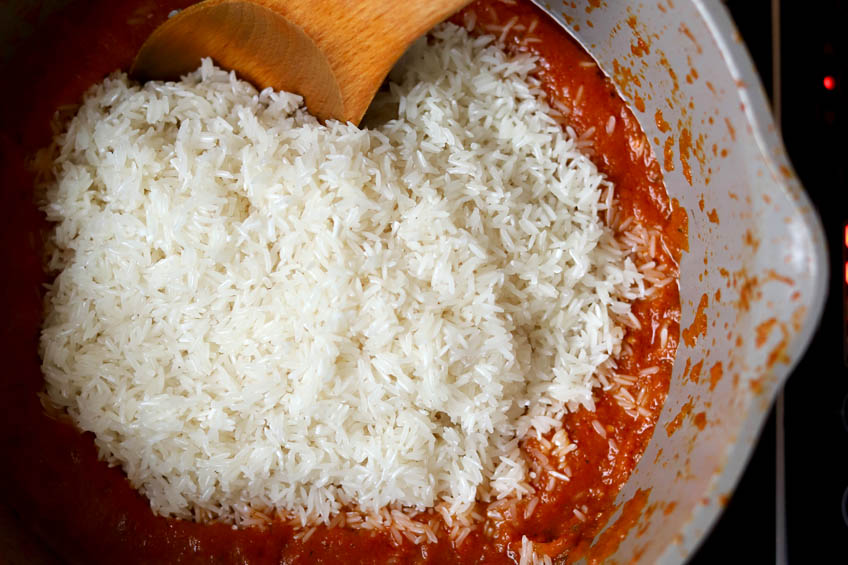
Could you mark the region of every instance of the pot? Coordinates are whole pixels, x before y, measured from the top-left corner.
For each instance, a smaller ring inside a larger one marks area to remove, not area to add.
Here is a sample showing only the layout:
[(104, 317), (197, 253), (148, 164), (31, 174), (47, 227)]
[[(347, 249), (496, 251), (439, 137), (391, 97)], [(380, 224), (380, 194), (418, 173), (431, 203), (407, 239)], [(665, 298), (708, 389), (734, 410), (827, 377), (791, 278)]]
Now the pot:
[[(689, 247), (680, 264), (681, 322), (682, 333), (668, 397), (650, 444), (617, 501), (623, 538), (611, 558), (623, 562), (636, 558), (639, 563), (681, 563), (694, 552), (719, 517), (751, 455), (774, 399), (814, 335), (827, 293), (828, 267), (825, 239), (820, 221), (790, 164), (754, 66), (726, 8), (719, 1), (701, 0), (644, 2), (600, 0), (575, 9), (569, 1), (545, 10), (570, 30), (612, 78), (641, 123), (663, 168), (668, 193), (689, 213)], [(635, 520), (625, 512), (641, 506)]]
[[(694, 551), (719, 516), (751, 454), (774, 397), (809, 343), (823, 308), (828, 273), (823, 232), (817, 216), (791, 168), (754, 67), (725, 8), (716, 0), (659, 0), (655, 2), (589, 0), (538, 4), (575, 36), (613, 79), (643, 127), (664, 170), (668, 192), (689, 214), (689, 242), (681, 263), (682, 336), (669, 394), (652, 440), (617, 501), (618, 508), (605, 533), (606, 558), (617, 561), (681, 563)], [(3, 350), (12, 367), (35, 367), (22, 386), (16, 372), (2, 382), (2, 395), (20, 386), (40, 389), (36, 348), (39, 320), (18, 307), (21, 301), (32, 302), (37, 313), (39, 296), (31, 281), (40, 275), (36, 227), (22, 230), (22, 215), (35, 227), (41, 220), (29, 194), (7, 178), (3, 184), (2, 257)], [(26, 58), (26, 43), (37, 37), (49, 15), (67, 6), (71, 0), (21, 0), (0, 5), (0, 65), (6, 67)], [(0, 550), (23, 563), (55, 561), (16, 524), (14, 515), (1, 514)], [(20, 159), (38, 134), (8, 130), (13, 112), (3, 112), (3, 132), (0, 137), (3, 159)], [(149, 12), (133, 13), (148, 29), (164, 16), (159, 2), (150, 2)], [(14, 500), (14, 480), (2, 471), (3, 497)], [(7, 414), (1, 425), (15, 426)], [(2, 435), (4, 452), (12, 440)], [(65, 72), (86, 73), (83, 63), (80, 69)]]

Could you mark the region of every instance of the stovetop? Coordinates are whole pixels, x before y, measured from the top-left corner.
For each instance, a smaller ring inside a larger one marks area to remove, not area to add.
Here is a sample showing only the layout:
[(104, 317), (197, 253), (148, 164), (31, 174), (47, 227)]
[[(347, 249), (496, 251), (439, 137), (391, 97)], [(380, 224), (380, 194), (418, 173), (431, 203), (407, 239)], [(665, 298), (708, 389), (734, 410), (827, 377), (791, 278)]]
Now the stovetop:
[(848, 40), (844, 27), (848, 13), (848, 2), (841, 0), (725, 0), (754, 60), (782, 127), (785, 144), (793, 165), (822, 219), (828, 241), (831, 273), (830, 291), (820, 326), (809, 349), (789, 379), (770, 416), (749, 465), (723, 515), (691, 562), (698, 565), (724, 562), (779, 563), (848, 563), (848, 380), (846, 334), (846, 287), (848, 252), (846, 169), (848, 143), (841, 128), (846, 124), (848, 81)]

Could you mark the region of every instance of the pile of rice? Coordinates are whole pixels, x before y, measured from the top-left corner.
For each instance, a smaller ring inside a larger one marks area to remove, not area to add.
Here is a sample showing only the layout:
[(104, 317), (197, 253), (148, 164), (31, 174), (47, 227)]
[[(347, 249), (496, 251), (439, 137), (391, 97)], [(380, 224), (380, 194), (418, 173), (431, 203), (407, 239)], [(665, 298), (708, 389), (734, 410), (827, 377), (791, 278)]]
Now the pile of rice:
[(255, 511), (280, 510), (306, 524), (329, 523), (343, 508), (376, 514), (387, 507), (412, 513), (436, 506), (448, 517), (468, 512), (475, 502), (521, 497), (532, 492), (520, 439), (555, 432), (565, 411), (594, 408), (592, 392), (619, 352), (632, 300), (644, 295), (646, 280), (601, 218), (610, 213), (614, 190), (581, 150), (581, 140), (558, 122), (532, 74), (536, 61), (529, 55), (507, 56), (491, 37), (474, 38), (458, 27), (445, 23), (408, 53), (380, 104), (396, 110), (396, 118), (370, 130), (336, 122), (317, 123), (294, 94), (257, 90), (208, 62), (178, 83), (133, 84), (119, 72), (92, 88), (64, 134), (57, 138), (54, 171), (43, 208), (54, 225), (50, 268), (59, 274), (48, 290), (41, 348), (47, 395), (83, 429), (94, 433), (101, 457), (122, 468), (158, 514), (241, 523)]

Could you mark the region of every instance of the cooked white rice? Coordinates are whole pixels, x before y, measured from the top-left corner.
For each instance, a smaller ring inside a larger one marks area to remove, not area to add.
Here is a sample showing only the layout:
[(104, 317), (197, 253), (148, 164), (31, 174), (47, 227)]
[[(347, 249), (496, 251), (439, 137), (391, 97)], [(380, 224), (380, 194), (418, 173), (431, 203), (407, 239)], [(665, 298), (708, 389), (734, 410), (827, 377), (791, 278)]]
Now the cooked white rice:
[(371, 130), (331, 121), (322, 126), (303, 110), (299, 96), (256, 89), (207, 62), (180, 82), (135, 85), (119, 72), (92, 88), (57, 144), (54, 175), (43, 207), (54, 226), (50, 267), (59, 273), (47, 294), (41, 352), (48, 396), (84, 430), (94, 432), (101, 456), (122, 468), (159, 514), (233, 521), (255, 509), (279, 509), (309, 522), (328, 521), (343, 507), (375, 512), (384, 507), (422, 509), (442, 504), (448, 516), (478, 501), (530, 493), (518, 439), (555, 429), (563, 412), (581, 405), (592, 410), (597, 376), (620, 350), (628, 302), (644, 292), (644, 279), (601, 218), (611, 201), (612, 188), (578, 149), (575, 135), (557, 124), (532, 73), (535, 62), (529, 55), (508, 56), (488, 38), (472, 38), (462, 29), (447, 23), (406, 56), (381, 104), (397, 108), (397, 118)]

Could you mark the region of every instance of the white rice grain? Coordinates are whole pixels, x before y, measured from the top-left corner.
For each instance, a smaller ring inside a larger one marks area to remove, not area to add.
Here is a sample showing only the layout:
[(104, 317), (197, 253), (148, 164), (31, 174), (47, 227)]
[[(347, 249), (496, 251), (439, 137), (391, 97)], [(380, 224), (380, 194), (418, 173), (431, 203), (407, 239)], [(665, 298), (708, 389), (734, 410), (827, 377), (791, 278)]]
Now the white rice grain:
[(291, 523), (373, 529), (390, 527), (417, 543), (436, 535), (428, 525), (380, 512), (382, 508), (421, 509), (444, 503), (449, 516), (467, 512), (479, 495), (483, 500), (528, 494), (526, 461), (511, 457), (518, 439), (554, 431), (567, 410), (594, 409), (593, 391), (601, 385), (596, 375), (622, 347), (624, 324), (638, 325), (628, 301), (644, 295), (645, 277), (667, 278), (652, 265), (639, 272), (627, 248), (600, 219), (612, 200), (612, 188), (580, 148), (590, 142), (592, 129), (579, 138), (558, 124), (533, 73), (537, 61), (528, 54), (508, 56), (488, 38), (471, 38), (464, 29), (445, 23), (407, 53), (384, 100), (398, 108), (398, 117), (372, 130), (332, 121), (321, 124), (304, 110), (299, 96), (256, 89), (207, 61), (180, 82), (135, 84), (118, 72), (92, 88), (58, 143), (53, 176), (43, 208), (54, 226), (50, 267), (58, 274), (48, 290), (40, 350), (48, 397), (83, 430), (94, 433), (101, 457), (122, 469), (160, 515), (248, 524), (265, 520), (251, 509), (284, 510)]

